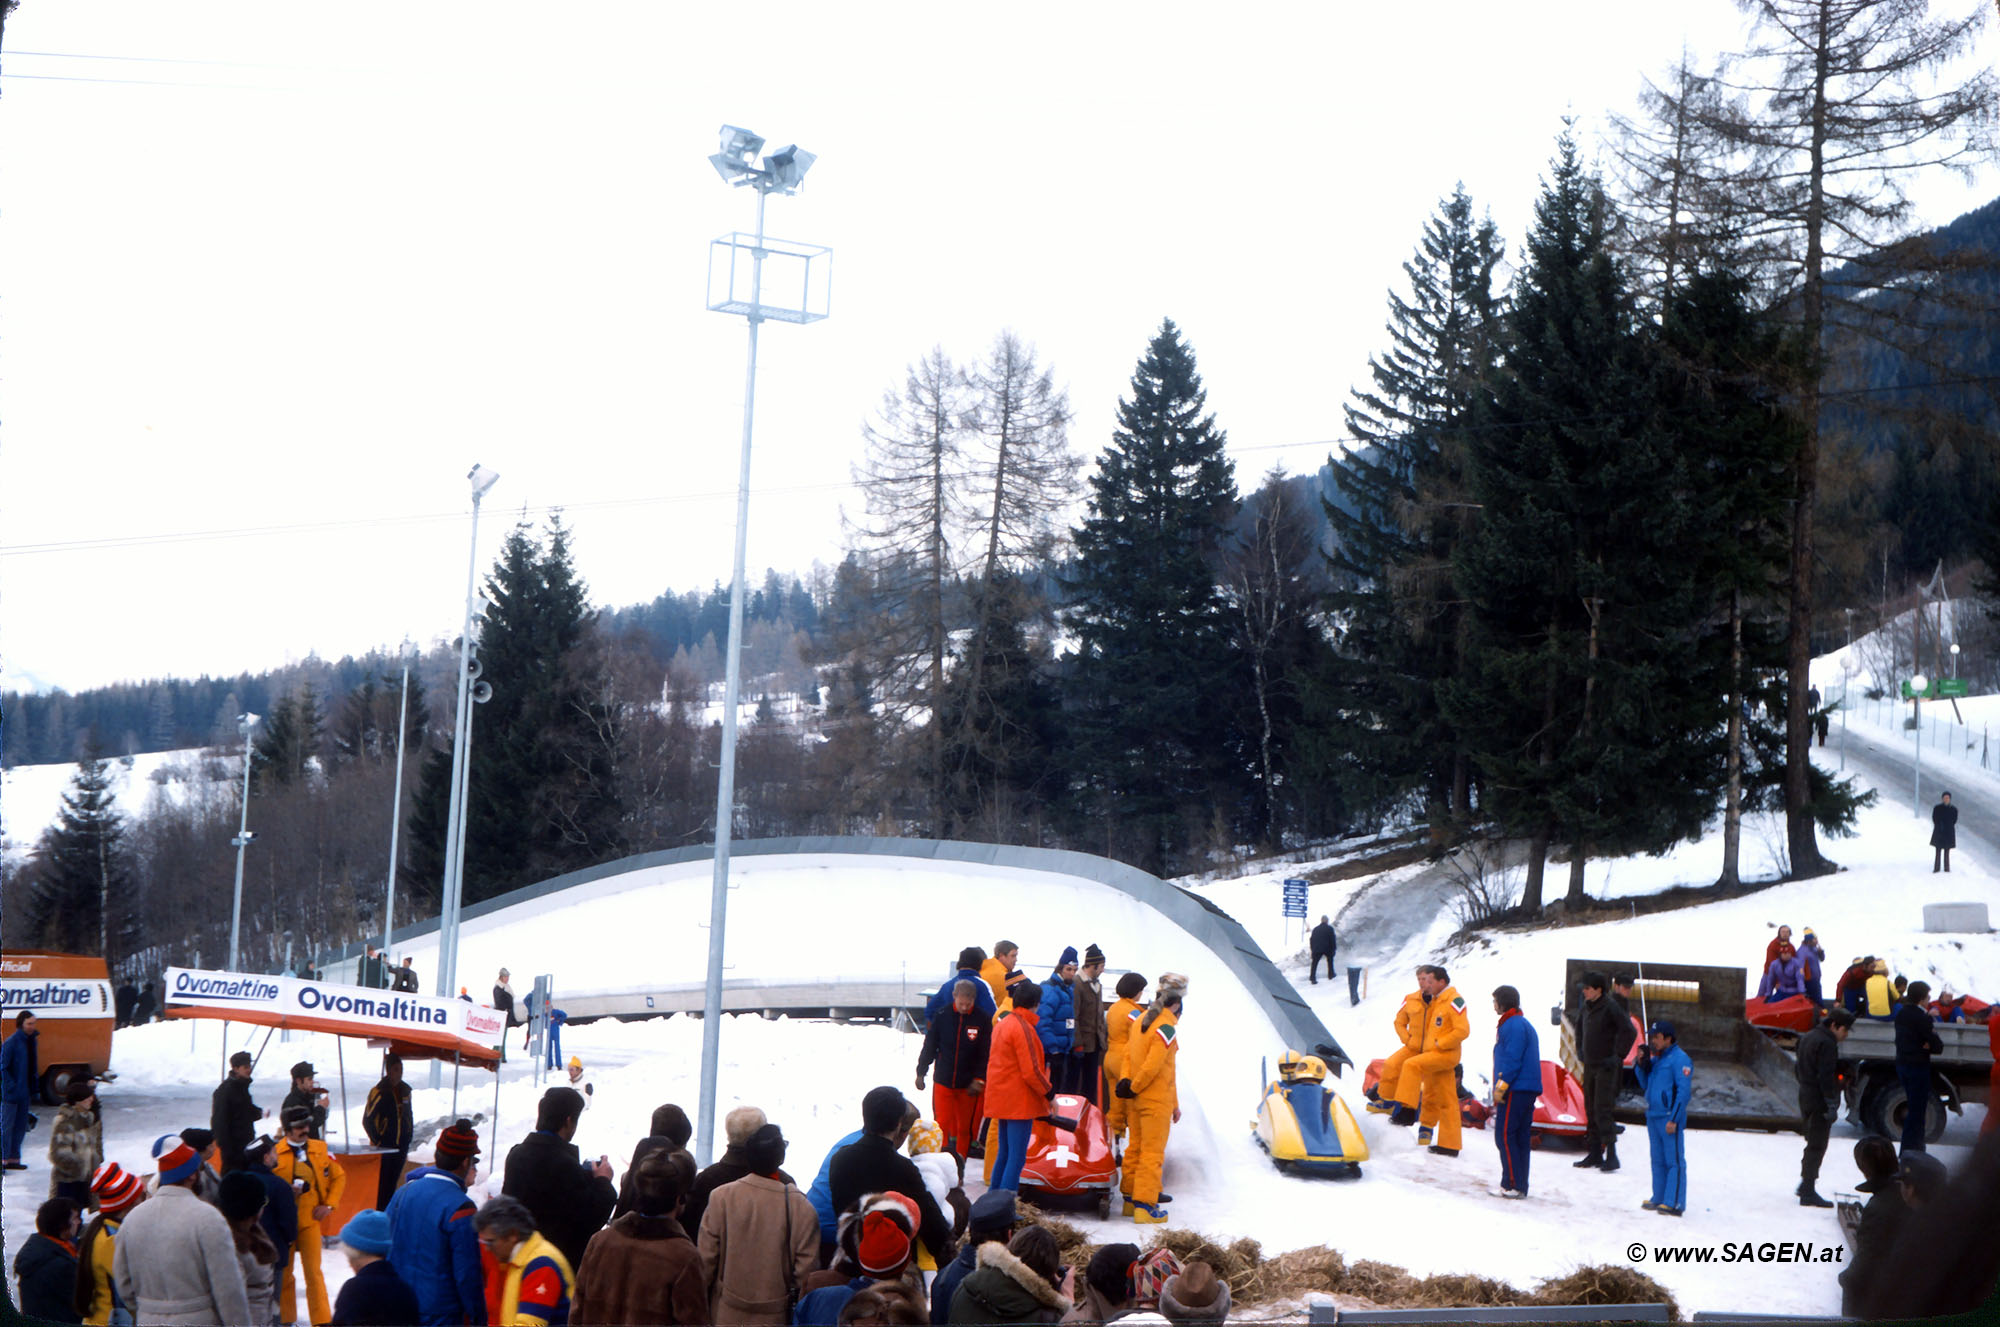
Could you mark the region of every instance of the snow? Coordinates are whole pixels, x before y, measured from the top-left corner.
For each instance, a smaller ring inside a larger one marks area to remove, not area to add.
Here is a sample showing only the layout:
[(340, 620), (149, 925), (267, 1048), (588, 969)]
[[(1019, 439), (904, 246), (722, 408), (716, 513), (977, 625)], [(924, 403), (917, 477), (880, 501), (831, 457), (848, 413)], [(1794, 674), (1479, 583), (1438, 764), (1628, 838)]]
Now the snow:
[[(1529, 1201), (1509, 1204), (1485, 1193), (1498, 1174), (1490, 1134), (1468, 1130), (1460, 1158), (1433, 1157), (1378, 1117), (1361, 1116), (1374, 1154), (1357, 1181), (1281, 1177), (1250, 1138), (1262, 1061), (1286, 1049), (1272, 1026), (1215, 955), (1159, 913), (1098, 884), (1046, 872), (901, 858), (803, 855), (736, 858), (727, 943), (729, 977), (866, 978), (930, 986), (962, 945), (1010, 935), (1023, 945), (1023, 967), (1039, 978), (1065, 944), (1100, 943), (1114, 965), (1191, 975), (1179, 1072), (1185, 1118), (1173, 1133), (1164, 1174), (1176, 1226), (1260, 1240), (1267, 1254), (1317, 1242), (1423, 1273), (1472, 1272), (1528, 1285), (1588, 1263), (1625, 1264), (1628, 1244), (1710, 1247), (1728, 1240), (1798, 1240), (1829, 1248), (1841, 1242), (1832, 1214), (1796, 1206), (1797, 1135), (1700, 1130), (1689, 1136), (1689, 1213), (1674, 1223), (1638, 1210), (1650, 1187), (1643, 1131), (1628, 1130), (1620, 1173), (1574, 1170), (1571, 1151), (1537, 1149)], [(1927, 831), (1887, 790), (1879, 806), (1862, 812), (1856, 837), (1827, 844), (1841, 873), (1692, 908), (1535, 932), (1500, 932), (1456, 946), (1457, 917), (1427, 901), (1393, 952), (1369, 955), (1368, 996), (1350, 1009), (1344, 981), (1309, 985), (1301, 926), (1280, 916), (1280, 883), (1338, 857), (1189, 885), (1244, 923), (1360, 1065), (1392, 1048), (1389, 1022), (1418, 962), (1444, 962), (1474, 1015), (1464, 1059), (1468, 1087), (1486, 1090), (1493, 1034), (1488, 994), (1499, 983), (1516, 985), (1552, 1059), (1556, 1037), (1545, 1012), (1560, 1000), (1564, 962), (1573, 956), (1744, 966), (1747, 994), (1775, 926), (1814, 927), (1837, 968), (1865, 948), (1908, 976), (1991, 997), (2000, 983), (2000, 935), (1929, 935), (1920, 928), (1925, 902), (1981, 900), (2000, 915), (2000, 888), (1985, 846), (1967, 839), (1950, 878), (1930, 874)], [(709, 865), (700, 862), (631, 872), (464, 924), (459, 981), (483, 995), (499, 965), (511, 966), (519, 990), (538, 972), (554, 973), (558, 994), (698, 980), (705, 964)], [(786, 1131), (793, 1175), (810, 1176), (833, 1139), (855, 1127), (861, 1095), (880, 1082), (912, 1086), (918, 1038), (886, 1027), (741, 1016), (725, 1022), (718, 1108), (757, 1103)], [(576, 1139), (585, 1156), (623, 1161), (659, 1103), (696, 1104), (700, 1020), (680, 1017), (566, 1027), (562, 1050), (582, 1056), (596, 1093)], [(236, 1025), (225, 1048), (220, 1025), (171, 1023), (119, 1032), (113, 1061), (121, 1081), (106, 1090), (108, 1156), (140, 1168), (157, 1133), (202, 1122), (228, 1049), (261, 1043), (265, 1030)], [(1657, 1265), (1643, 1264), (1691, 1310), (1835, 1314), (1839, 1264)], [(1612, 900), (1715, 879), (1720, 840), (1710, 837), (1663, 857), (1592, 864), (1590, 892)], [(526, 1134), (540, 1088), (519, 1054), (499, 1075), (498, 1123), (481, 1125), (489, 1162)], [(1417, 898), (1423, 865), (1313, 887), (1310, 921), (1360, 898)], [(283, 1095), (285, 1066), (303, 1056), (335, 1083), (335, 1040), (303, 1035), (265, 1049), (255, 1096), (270, 1107)], [(1820, 1185), (1828, 1195), (1853, 1191), (1852, 1126), (1837, 1123)], [(343, 1047), (353, 1127), (377, 1062), (359, 1041)], [(1935, 1155), (1956, 1166), (1984, 1118), (1978, 1106), (1953, 1119)], [(418, 1121), (447, 1117), (454, 1102), (413, 1064)], [(457, 1111), (493, 1113), (494, 1078), (467, 1071)], [(41, 1133), (31, 1136), (28, 1172), (9, 1178), (10, 1198), (44, 1192)], [(1744, 836), (1746, 876), (1774, 870), (1761, 846), (1778, 835), (1752, 826)], [(1078, 1217), (1097, 1240), (1133, 1237), (1125, 1222)], [(1359, 1073), (1336, 1085), (1359, 1114)], [(428, 975), (430, 944), (402, 945)], [(24, 1222), (7, 1222), (10, 1261)], [(328, 1253), (330, 1279), (345, 1276), (337, 1250)]]
[[(23, 765), (0, 770), (0, 850), (11, 863), (32, 852), (43, 830), (56, 823), (63, 798), (78, 767), (70, 763)], [(185, 787), (173, 775), (200, 770), (205, 750), (197, 748), (138, 754), (129, 758), (112, 758), (107, 767), (118, 809), (130, 819), (146, 813), (156, 790)], [(239, 763), (234, 771), (241, 776)]]

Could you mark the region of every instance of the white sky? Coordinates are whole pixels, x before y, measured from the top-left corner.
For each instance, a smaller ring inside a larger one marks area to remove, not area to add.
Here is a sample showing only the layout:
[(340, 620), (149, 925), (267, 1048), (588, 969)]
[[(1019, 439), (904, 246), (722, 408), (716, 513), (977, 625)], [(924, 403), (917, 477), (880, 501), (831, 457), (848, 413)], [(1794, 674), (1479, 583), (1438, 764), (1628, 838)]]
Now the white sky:
[[(1137, 358), (1164, 315), (1190, 337), (1246, 490), (1274, 463), (1309, 471), (1325, 460), (1348, 388), (1382, 341), (1384, 297), (1438, 200), (1461, 178), (1516, 249), (1562, 114), (1578, 114), (1586, 141), (1683, 47), (1729, 48), (1743, 22), (1729, 0), (1293, 5), (777, 5), (432, 3), (340, 12), (288, 1), (27, 0), (8, 23), (0, 115), (0, 305), (6, 428), (0, 436), (0, 646), (9, 678), (79, 688), (120, 678), (226, 672), (457, 634), (467, 549), (465, 473), (475, 460), (503, 473), (481, 523), (481, 569), (520, 506), (565, 505), (595, 601), (618, 606), (728, 578), (744, 362), (744, 322), (705, 311), (706, 244), (753, 221), (753, 196), (725, 188), (705, 162), (725, 121), (820, 154), (803, 195), (771, 201), (769, 232), (833, 247), (832, 319), (807, 328), (767, 324), (760, 367), (749, 565), (799, 571), (840, 556), (839, 514), (864, 417), (933, 342), (966, 359), (1011, 325), (1071, 390), (1074, 446), (1094, 458)], [(1945, 221), (1992, 196), (1991, 170), (1969, 186), (1943, 175), (1916, 186), (1925, 223)], [(154, 537), (272, 527), (300, 529), (180, 540)]]

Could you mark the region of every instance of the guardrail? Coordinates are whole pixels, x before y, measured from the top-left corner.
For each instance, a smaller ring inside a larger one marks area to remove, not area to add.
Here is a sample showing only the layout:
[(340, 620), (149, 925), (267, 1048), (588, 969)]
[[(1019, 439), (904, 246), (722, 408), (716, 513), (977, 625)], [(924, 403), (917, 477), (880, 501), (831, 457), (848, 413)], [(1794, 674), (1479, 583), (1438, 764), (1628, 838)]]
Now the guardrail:
[(1833, 718), (1866, 724), (1894, 736), (1913, 754), (1920, 740), (1924, 760), (1951, 759), (1995, 773), (2000, 771), (2000, 735), (1992, 734), (1990, 724), (1972, 725), (1958, 720), (1948, 702), (1932, 701), (1921, 706), (1920, 729), (1911, 727), (1910, 702), (1887, 694), (1876, 700), (1858, 692), (1846, 696), (1837, 691), (1829, 698), (1834, 705)]

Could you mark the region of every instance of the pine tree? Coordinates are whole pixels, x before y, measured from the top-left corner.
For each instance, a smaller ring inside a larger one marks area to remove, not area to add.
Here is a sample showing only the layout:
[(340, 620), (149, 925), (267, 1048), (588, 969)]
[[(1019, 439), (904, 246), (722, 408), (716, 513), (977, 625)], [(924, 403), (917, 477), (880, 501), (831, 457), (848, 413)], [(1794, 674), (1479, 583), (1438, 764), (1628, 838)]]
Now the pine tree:
[(1503, 247), (1490, 221), (1476, 221), (1471, 200), (1461, 186), (1441, 204), (1404, 269), (1410, 289), (1389, 295), (1388, 349), (1370, 360), (1371, 387), (1356, 392), (1345, 413), (1353, 444), (1330, 464), (1342, 499), (1325, 507), (1335, 533), (1333, 614), (1343, 624), (1338, 656), (1311, 676), (1305, 701), (1315, 720), (1312, 743), (1322, 767), (1338, 763), (1358, 796), (1376, 804), (1414, 789), (1422, 792), (1435, 841), (1471, 819), (1471, 766), (1463, 743), (1437, 703), (1436, 685), (1459, 670), (1463, 646), (1462, 605), (1451, 580), (1452, 555), (1473, 524), (1465, 474), (1467, 438), (1482, 416), (1498, 352), (1500, 305), (1492, 285)]
[(92, 737), (62, 798), (56, 823), (43, 832), (33, 863), (27, 932), (36, 942), (61, 951), (99, 955), (114, 963), (127, 937), (116, 920), (128, 914), (132, 902), (133, 874), (124, 820), (115, 803), (107, 764)]
[(1698, 537), (1687, 460), (1645, 409), (1650, 364), (1621, 272), (1607, 248), (1612, 221), (1602, 191), (1581, 165), (1573, 138), (1565, 132), (1538, 204), (1509, 318), (1509, 338), (1490, 423), (1474, 435), (1469, 468), (1480, 523), (1457, 551), (1457, 583), (1472, 612), (1468, 669), (1440, 689), (1446, 715), (1466, 734), (1483, 778), (1484, 810), (1502, 828), (1531, 840), (1522, 907), (1541, 908), (1546, 854), (1552, 841), (1570, 847), (1570, 902), (1583, 902), (1584, 860), (1593, 853), (1658, 852), (1699, 829), (1713, 803), (1718, 771), (1715, 700), (1698, 667), (1704, 601), (1684, 549)]
[(1055, 754), (1058, 744), (1060, 699), (1047, 637), (1046, 602), (1003, 570), (997, 580), (981, 585), (987, 600), (984, 629), (969, 635), (949, 677), (941, 716), (946, 770), (946, 800), (950, 835), (999, 842), (1038, 842), (1032, 828), (1057, 792)]
[(1171, 320), (1166, 320), (1146, 351), (1117, 410), (1118, 426), (1092, 477), (1088, 514), (1075, 535), (1077, 558), (1064, 619), (1079, 643), (1065, 704), (1074, 808), (1105, 832), (1107, 849), (1159, 874), (1183, 863), (1197, 831), (1213, 822), (1218, 809), (1233, 817), (1245, 776), (1225, 707), (1213, 702), (1235, 684), (1225, 605), (1217, 585), (1217, 560), (1238, 503), (1231, 464), (1224, 454), (1225, 435), (1205, 409), (1205, 396), (1193, 353)]
[(324, 739), (324, 722), (316, 689), (305, 682), (296, 693), (279, 698), (260, 722), (253, 743), (252, 782), (254, 790), (262, 790), (268, 782), (286, 788), (303, 782), (320, 754)]

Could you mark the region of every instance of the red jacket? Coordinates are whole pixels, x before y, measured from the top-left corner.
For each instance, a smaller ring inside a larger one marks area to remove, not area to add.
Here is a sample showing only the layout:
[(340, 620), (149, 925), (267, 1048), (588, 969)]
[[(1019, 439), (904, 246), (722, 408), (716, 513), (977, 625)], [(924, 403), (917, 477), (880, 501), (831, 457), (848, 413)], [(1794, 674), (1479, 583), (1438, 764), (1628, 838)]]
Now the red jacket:
[(1037, 1030), (1037, 1014), (1032, 1010), (1015, 1009), (996, 1020), (990, 1048), (983, 1105), (987, 1117), (997, 1119), (1036, 1119), (1048, 1113), (1048, 1095), (1051, 1085), (1043, 1049)]

